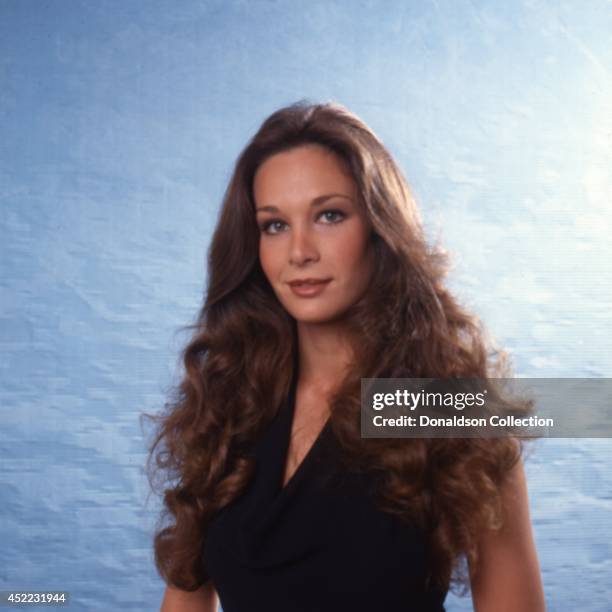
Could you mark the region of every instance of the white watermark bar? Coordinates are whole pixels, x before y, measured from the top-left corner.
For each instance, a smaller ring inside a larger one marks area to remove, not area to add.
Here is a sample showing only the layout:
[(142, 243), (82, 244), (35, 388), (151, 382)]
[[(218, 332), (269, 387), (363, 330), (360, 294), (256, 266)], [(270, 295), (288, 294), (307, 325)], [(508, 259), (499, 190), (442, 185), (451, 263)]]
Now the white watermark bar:
[(471, 437), (490, 438), (510, 436), (524, 438), (612, 438), (612, 378), (496, 378), (492, 379), (460, 378), (362, 378), (361, 383), (361, 437), (366, 438), (446, 438)]

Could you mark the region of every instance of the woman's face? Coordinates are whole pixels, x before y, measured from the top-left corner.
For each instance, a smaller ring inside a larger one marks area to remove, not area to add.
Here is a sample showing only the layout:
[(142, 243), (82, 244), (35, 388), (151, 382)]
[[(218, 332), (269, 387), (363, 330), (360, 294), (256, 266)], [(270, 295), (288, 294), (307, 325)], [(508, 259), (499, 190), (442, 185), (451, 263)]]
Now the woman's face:
[[(358, 191), (354, 180), (339, 158), (328, 149), (316, 144), (307, 144), (270, 156), (257, 170), (253, 185), (257, 222), (260, 229), (259, 256), (262, 269), (281, 304), (300, 323), (327, 323), (339, 318), (363, 293), (369, 285), (373, 267), (373, 253), (368, 220), (358, 206)], [(296, 285), (296, 281), (316, 281), (316, 284)]]

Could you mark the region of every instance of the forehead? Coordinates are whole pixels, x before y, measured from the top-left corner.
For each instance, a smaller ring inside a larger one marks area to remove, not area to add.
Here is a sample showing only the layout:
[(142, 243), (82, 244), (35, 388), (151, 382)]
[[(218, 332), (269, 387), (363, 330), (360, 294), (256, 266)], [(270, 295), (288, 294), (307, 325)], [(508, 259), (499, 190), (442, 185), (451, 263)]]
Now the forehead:
[(330, 149), (317, 144), (306, 144), (272, 155), (261, 164), (255, 174), (253, 184), (253, 194), (257, 203), (261, 203), (265, 200), (278, 198), (311, 199), (327, 192), (343, 193), (352, 197), (356, 196), (356, 184), (344, 161)]

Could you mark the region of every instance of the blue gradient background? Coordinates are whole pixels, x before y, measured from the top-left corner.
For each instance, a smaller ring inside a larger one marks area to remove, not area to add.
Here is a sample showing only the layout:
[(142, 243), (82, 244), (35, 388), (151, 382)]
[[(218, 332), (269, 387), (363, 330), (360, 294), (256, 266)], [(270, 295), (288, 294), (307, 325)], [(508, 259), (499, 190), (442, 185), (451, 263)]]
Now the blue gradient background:
[[(432, 240), (441, 239), (456, 263), (449, 281), (464, 304), (479, 314), (497, 341), (511, 352), (518, 375), (612, 377), (611, 327), (612, 81), (612, 3), (608, 1), (567, 2), (527, 0), (513, 2), (441, 1), (178, 2), (0, 0), (0, 375), (0, 589), (70, 590), (75, 610), (158, 610), (164, 586), (153, 567), (151, 540), (158, 507), (143, 474), (146, 443), (137, 418), (144, 411), (157, 411), (180, 371), (177, 355), (186, 337), (178, 328), (193, 321), (204, 293), (206, 253), (221, 197), (238, 153), (268, 113), (298, 99), (337, 100), (355, 111), (378, 133), (402, 167), (416, 195)], [(549, 611), (612, 611), (612, 449), (611, 440), (543, 440), (527, 466), (533, 520)], [(471, 601), (448, 595), (447, 610), (471, 610)]]

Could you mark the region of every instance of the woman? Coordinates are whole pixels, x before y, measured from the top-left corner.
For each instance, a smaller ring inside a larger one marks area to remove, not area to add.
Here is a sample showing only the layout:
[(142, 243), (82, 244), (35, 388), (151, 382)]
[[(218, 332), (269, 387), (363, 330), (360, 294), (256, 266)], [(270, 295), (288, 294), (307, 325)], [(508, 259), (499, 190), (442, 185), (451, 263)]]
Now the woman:
[(539, 567), (531, 530), (520, 442), (514, 439), (376, 439), (360, 437), (360, 383), (362, 377), (490, 377), (504, 371), (503, 353), (488, 352), (478, 321), (462, 309), (444, 286), (446, 255), (427, 246), (416, 206), (402, 174), (378, 138), (360, 119), (338, 104), (296, 104), (271, 114), (239, 157), (227, 190), (209, 254), (208, 291), (192, 339), (184, 351), (185, 376), (167, 414), (162, 417), (151, 452), (158, 470), (170, 478), (163, 498), (170, 522), (155, 537), (156, 564), (167, 585), (162, 611), (215, 610), (218, 596), (225, 612), (292, 610), (441, 610), (449, 586), (470, 587), (477, 612), (536, 611), (545, 609)]

